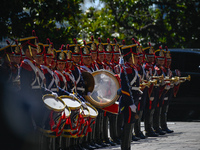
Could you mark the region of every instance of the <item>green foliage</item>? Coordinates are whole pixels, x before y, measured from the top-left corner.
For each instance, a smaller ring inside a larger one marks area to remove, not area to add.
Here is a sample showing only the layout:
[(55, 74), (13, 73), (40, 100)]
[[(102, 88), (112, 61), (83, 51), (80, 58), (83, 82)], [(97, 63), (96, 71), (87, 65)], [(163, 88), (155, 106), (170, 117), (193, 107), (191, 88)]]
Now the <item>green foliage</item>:
[[(106, 6), (100, 10), (96, 10), (92, 9), (88, 13), (83, 15), (84, 31), (87, 35), (87, 39), (91, 33), (94, 34), (95, 38), (100, 37), (105, 41), (108, 37), (113, 38), (112, 33), (119, 33), (118, 40), (120, 41), (124, 39), (126, 40), (126, 44), (131, 44), (131, 38), (133, 37), (141, 42), (144, 47), (147, 46), (148, 41), (152, 43), (157, 47), (160, 45), (171, 47), (196, 48), (200, 46), (200, 39), (199, 37), (200, 33), (200, 29), (198, 21), (200, 20), (200, 3), (197, 1), (189, 1), (185, 0), (175, 1), (168, 0), (164, 1), (140, 0), (124, 0), (126, 1), (118, 0), (101, 0)], [(88, 22), (87, 20), (93, 20)], [(95, 23), (98, 22), (98, 24)]]
[[(80, 19), (80, 15), (82, 12), (80, 8), (82, 0), (51, 0), (10, 0), (8, 1), (4, 0), (1, 2), (0, 19), (0, 25), (1, 31), (0, 38), (4, 37), (9, 36), (7, 37), (14, 38), (26, 37), (31, 36), (33, 28), (36, 32), (36, 34), (39, 38), (40, 42), (46, 43), (46, 38), (50, 38), (50, 39), (58, 49), (61, 44), (69, 43), (73, 43), (73, 38), (78, 34), (80, 29), (78, 26), (78, 19)], [(56, 27), (56, 23), (60, 23), (60, 27)]]
[(100, 0), (106, 5), (101, 10), (91, 7), (84, 14), (80, 8), (83, 0), (8, 0), (10, 1), (2, 0), (1, 2), (0, 19), (0, 26), (1, 30), (0, 34), (0, 38), (4, 37), (17, 38), (30, 36), (33, 29), (35, 30), (40, 42), (46, 43), (46, 38), (49, 38), (54, 44), (56, 48), (59, 48), (61, 44), (73, 43), (73, 38), (75, 37), (81, 41), (83, 40), (90, 41), (90, 36), (93, 35), (96, 41), (100, 37), (104, 43), (108, 37), (112, 42), (114, 37), (120, 42), (124, 39), (126, 40), (126, 44), (131, 44), (131, 39), (133, 37), (141, 43), (145, 47), (149, 41), (154, 45), (155, 48), (161, 45), (171, 47), (195, 48), (200, 47), (200, 37), (199, 39), (200, 31), (199, 23), (200, 17), (200, 2), (193, 0), (190, 1), (186, 0), (173, 1), (169, 0), (162, 1), (142, 0)]

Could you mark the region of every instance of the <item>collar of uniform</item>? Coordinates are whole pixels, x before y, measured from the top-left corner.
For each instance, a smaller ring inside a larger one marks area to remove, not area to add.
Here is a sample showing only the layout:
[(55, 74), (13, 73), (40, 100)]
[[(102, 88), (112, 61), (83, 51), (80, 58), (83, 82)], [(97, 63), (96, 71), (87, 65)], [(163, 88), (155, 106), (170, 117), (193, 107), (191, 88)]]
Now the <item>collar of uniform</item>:
[(82, 65), (88, 67), (89, 68), (93, 67), (91, 66), (93, 65)]
[(104, 63), (108, 65), (110, 65), (110, 62), (106, 60), (104, 60)]
[(97, 63), (102, 65), (102, 62), (97, 59), (96, 62)]
[(119, 60), (117, 61), (118, 60), (113, 60), (112, 63), (115, 64), (119, 64)]
[(131, 64), (128, 62), (126, 62), (126, 66), (136, 69), (136, 66), (132, 64)]

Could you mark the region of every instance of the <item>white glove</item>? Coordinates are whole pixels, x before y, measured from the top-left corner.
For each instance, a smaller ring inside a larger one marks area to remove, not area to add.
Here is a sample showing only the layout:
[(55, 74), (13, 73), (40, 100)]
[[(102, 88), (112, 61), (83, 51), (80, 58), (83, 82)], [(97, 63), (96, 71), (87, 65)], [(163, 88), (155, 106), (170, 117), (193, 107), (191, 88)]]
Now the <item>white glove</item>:
[(52, 92), (52, 95), (55, 96), (56, 99), (58, 96), (58, 94), (54, 92)]
[(68, 95), (74, 98), (75, 98), (77, 97), (73, 94), (71, 93)]
[(121, 56), (119, 60), (119, 64), (122, 65), (120, 64), (124, 64), (124, 60), (122, 56)]
[(91, 92), (87, 92), (87, 95), (90, 96), (91, 96)]
[(136, 113), (137, 106), (136, 108), (135, 104), (128, 106), (130, 107), (132, 112)]
[(165, 88), (167, 90), (171, 89), (170, 88), (170, 85), (166, 85)]
[(154, 99), (154, 97), (150, 97), (150, 101), (153, 101)]
[(86, 108), (87, 108), (87, 106), (85, 102), (81, 102), (83, 107)]

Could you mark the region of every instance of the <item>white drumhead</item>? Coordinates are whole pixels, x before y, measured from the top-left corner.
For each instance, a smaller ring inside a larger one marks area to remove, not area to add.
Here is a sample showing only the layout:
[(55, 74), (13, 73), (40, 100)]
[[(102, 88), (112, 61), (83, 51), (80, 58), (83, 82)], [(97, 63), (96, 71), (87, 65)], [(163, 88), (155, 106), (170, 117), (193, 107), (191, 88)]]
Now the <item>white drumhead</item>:
[(84, 110), (82, 110), (84, 114), (84, 116), (89, 116), (90, 114), (89, 110), (84, 108), (82, 109)]
[(87, 107), (89, 110), (90, 115), (95, 117), (96, 116), (98, 115), (96, 111), (91, 107), (87, 105)]
[(81, 103), (75, 99), (73, 99), (69, 98), (65, 97), (60, 98), (63, 100), (66, 105), (70, 108), (79, 108), (81, 105)]
[(54, 97), (47, 96), (46, 98), (45, 96), (44, 102), (46, 105), (54, 110), (55, 109), (59, 111), (59, 110), (62, 111), (65, 107), (64, 103), (58, 99), (57, 99)]

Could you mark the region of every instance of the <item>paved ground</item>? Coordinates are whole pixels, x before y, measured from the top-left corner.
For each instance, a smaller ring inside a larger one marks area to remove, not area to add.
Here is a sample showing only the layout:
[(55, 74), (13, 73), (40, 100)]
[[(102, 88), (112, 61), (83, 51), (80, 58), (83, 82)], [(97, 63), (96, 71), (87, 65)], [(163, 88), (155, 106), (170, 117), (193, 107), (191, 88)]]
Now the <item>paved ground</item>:
[[(170, 134), (162, 135), (164, 136), (154, 137), (150, 137), (146, 139), (140, 140), (136, 142), (135, 141), (131, 143), (131, 150), (200, 150), (200, 122), (168, 122), (168, 126), (169, 128), (174, 130), (175, 132)], [(116, 150), (120, 150), (120, 145), (116, 145), (118, 146), (113, 146), (102, 149), (101, 150), (107, 149)], [(143, 130), (143, 122), (142, 124), (142, 132)]]

